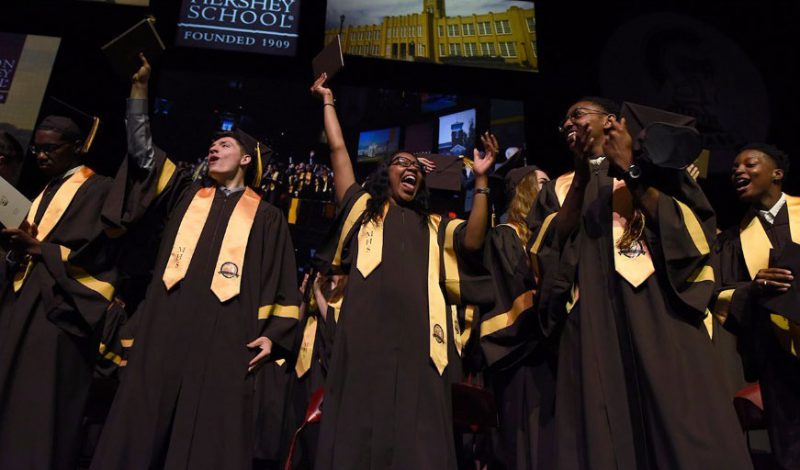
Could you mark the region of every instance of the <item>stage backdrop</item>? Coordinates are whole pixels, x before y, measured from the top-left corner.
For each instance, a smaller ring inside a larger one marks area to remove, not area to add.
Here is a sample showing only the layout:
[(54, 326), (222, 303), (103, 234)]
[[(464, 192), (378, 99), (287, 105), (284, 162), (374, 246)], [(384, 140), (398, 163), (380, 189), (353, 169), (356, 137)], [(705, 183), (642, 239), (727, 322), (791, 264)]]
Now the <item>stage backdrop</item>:
[(359, 0), (327, 0), (325, 43), (329, 42), (338, 34), (342, 34), (342, 46), (345, 53), (365, 57), (527, 71), (538, 71), (536, 28), (534, 3), (527, 1), (488, 0)]

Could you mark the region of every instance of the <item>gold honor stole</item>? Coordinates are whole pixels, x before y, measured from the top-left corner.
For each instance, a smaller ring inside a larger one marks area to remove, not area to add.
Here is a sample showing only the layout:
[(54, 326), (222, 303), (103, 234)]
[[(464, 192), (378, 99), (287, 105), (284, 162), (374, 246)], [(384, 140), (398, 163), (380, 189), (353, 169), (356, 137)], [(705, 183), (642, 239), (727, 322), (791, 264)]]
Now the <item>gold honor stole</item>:
[[(80, 188), (94, 173), (90, 168), (81, 165), (59, 188), (48, 205), (38, 226), (37, 240), (44, 241), (51, 231), (56, 226), (71, 203), (75, 195)], [(24, 270), (20, 270), (15, 274), (13, 284), (14, 292), (18, 292), (24, 283), (33, 267), (33, 262), (29, 260)], [(33, 223), (44, 193), (44, 189), (34, 200), (29, 210), (27, 218), (27, 222), (32, 225)]]
[[(259, 196), (250, 188), (246, 188), (233, 211), (228, 222), (218, 256), (210, 289), (222, 303), (237, 296), (240, 292), (241, 280), (247, 243), (260, 200)], [(175, 238), (169, 259), (161, 277), (168, 292), (185, 276), (196, 248), (200, 235), (208, 217), (213, 201), (216, 189), (212, 187), (198, 190), (184, 215)]]
[[(441, 217), (437, 215), (430, 215), (428, 224), (429, 234), (427, 287), (428, 295), (429, 321), (429, 354), (438, 372), (442, 374), (448, 363), (447, 351), (448, 327), (446, 320), (447, 308), (445, 298), (440, 285), (440, 247), (438, 241), (438, 232), (441, 221)], [(358, 248), (356, 267), (365, 279), (381, 264), (383, 247), (383, 220), (388, 210), (388, 203), (384, 208), (383, 217), (377, 221), (370, 221), (361, 225), (357, 238)], [(366, 203), (371, 197), (367, 194), (363, 194), (354, 204), (345, 220), (333, 264), (338, 267), (341, 262), (341, 254), (345, 237), (362, 215), (366, 207)]]
[(310, 368), (315, 340), (318, 320), (315, 316), (309, 316), (303, 332), (302, 341), (295, 366), (296, 377), (300, 378), (305, 375)]
[[(739, 234), (744, 258), (751, 280), (754, 279), (759, 270), (769, 266), (769, 253), (773, 247), (759, 218), (754, 213), (752, 218), (744, 220)], [(800, 346), (800, 326), (784, 317), (776, 314), (770, 315), (774, 330), (779, 340), (784, 349), (797, 357)], [(785, 195), (788, 212), (791, 238), (792, 242), (800, 244), (800, 197)], [(720, 293), (715, 310), (720, 310), (729, 305), (733, 295), (733, 288)], [(720, 307), (720, 303), (724, 304), (724, 307)]]
[(636, 289), (655, 272), (655, 270), (650, 253), (642, 233), (631, 247), (619, 247), (618, 244), (634, 214), (633, 200), (631, 194), (623, 180), (614, 179), (612, 198), (612, 229), (614, 248), (614, 262), (617, 273), (627, 281)]

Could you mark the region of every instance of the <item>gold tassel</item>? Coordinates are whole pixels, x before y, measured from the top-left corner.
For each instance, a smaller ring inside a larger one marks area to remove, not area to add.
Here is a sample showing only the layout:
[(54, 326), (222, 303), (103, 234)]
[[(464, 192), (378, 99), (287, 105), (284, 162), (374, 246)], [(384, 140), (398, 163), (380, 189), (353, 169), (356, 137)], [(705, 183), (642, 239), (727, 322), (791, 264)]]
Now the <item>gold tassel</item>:
[(97, 133), (100, 123), (100, 119), (97, 117), (92, 117), (92, 126), (90, 131), (81, 149), (81, 153), (85, 154), (89, 152)]
[(262, 163), (260, 145), (259, 141), (256, 146), (256, 166), (254, 179), (252, 185), (254, 188), (258, 188), (260, 185), (262, 177), (263, 169)]

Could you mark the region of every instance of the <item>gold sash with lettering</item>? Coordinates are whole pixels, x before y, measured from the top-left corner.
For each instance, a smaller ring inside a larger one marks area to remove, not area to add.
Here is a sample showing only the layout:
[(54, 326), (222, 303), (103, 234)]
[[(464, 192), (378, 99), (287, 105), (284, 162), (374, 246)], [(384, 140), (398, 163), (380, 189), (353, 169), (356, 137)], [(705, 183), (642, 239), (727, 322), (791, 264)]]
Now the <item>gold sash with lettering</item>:
[(302, 341), (295, 366), (296, 376), (299, 378), (303, 377), (310, 368), (312, 360), (313, 349), (315, 342), (317, 326), (317, 318), (313, 316), (309, 317), (304, 329), (303, 334)]
[[(244, 262), (244, 258), (249, 236), (260, 200), (259, 196), (250, 188), (246, 188), (230, 217), (218, 256), (210, 288), (220, 301), (224, 302), (239, 295)], [(216, 189), (212, 188), (201, 188), (194, 196), (180, 224), (162, 279), (167, 290), (171, 289), (185, 276), (196, 248), (201, 233), (209, 215)]]
[[(75, 195), (80, 188), (94, 173), (90, 168), (81, 165), (58, 189), (46, 209), (38, 225), (38, 232), (35, 239), (43, 242), (59, 221), (71, 203)], [(14, 292), (18, 292), (21, 288), (33, 267), (33, 262), (29, 260), (24, 270), (20, 270), (15, 274), (13, 284)], [(33, 202), (30, 208), (27, 218), (28, 223), (32, 225), (42, 199), (44, 192), (43, 190)]]
[[(427, 281), (429, 317), (429, 354), (438, 372), (442, 374), (448, 363), (447, 351), (448, 331), (450, 327), (446, 320), (446, 304), (440, 281), (440, 247), (438, 241), (438, 232), (441, 221), (441, 217), (437, 215), (430, 215), (428, 224), (429, 234), (428, 272)], [(380, 264), (382, 259), (384, 219), (388, 211), (388, 204), (384, 209), (384, 215), (378, 222), (370, 221), (361, 225), (358, 235), (358, 253), (356, 263), (356, 267), (363, 277), (368, 277)], [(352, 210), (347, 219), (351, 220)], [(352, 226), (346, 222), (345, 227)], [(365, 208), (366, 198), (363, 202)]]

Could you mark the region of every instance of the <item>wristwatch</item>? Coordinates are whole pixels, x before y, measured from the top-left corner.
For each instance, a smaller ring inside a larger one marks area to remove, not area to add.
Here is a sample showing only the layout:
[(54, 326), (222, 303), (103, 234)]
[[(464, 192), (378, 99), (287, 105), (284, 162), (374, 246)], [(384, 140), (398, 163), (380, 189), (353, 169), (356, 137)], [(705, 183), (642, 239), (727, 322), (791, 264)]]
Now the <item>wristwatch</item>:
[(490, 188), (488, 187), (483, 187), (481, 188), (475, 188), (475, 193), (489, 195), (490, 193)]
[(627, 182), (634, 183), (639, 181), (642, 175), (641, 167), (635, 164), (631, 164), (628, 169), (628, 170), (623, 173), (623, 179)]

